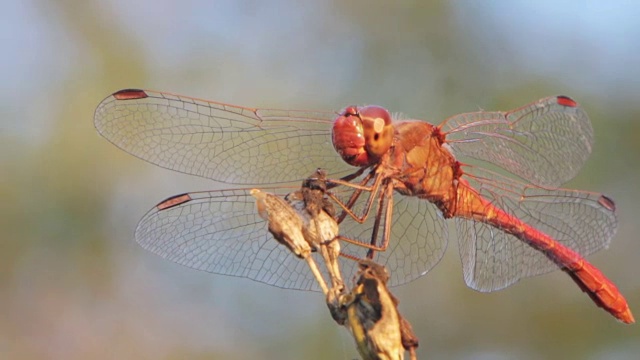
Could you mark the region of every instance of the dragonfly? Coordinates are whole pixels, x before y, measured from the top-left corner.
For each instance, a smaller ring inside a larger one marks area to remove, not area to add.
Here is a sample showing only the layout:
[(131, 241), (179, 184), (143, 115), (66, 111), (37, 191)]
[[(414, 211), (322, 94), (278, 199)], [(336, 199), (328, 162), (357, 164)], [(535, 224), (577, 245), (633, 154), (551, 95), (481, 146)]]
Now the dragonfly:
[[(230, 184), (270, 186), (273, 194), (285, 193), (280, 186), (303, 180), (316, 167), (324, 168), (331, 177), (328, 194), (338, 205), (343, 258), (368, 258), (390, 268), (390, 286), (406, 283), (424, 275), (440, 261), (449, 241), (448, 220), (454, 220), (465, 282), (471, 288), (485, 293), (503, 289), (525, 278), (560, 269), (566, 272), (596, 304), (624, 323), (635, 322), (629, 306), (615, 284), (584, 257), (609, 246), (618, 226), (614, 201), (602, 194), (559, 187), (576, 175), (588, 157), (593, 145), (593, 130), (587, 114), (576, 101), (566, 96), (551, 96), (509, 111), (482, 111), (453, 115), (437, 126), (421, 120), (395, 117), (380, 106), (349, 106), (338, 112), (250, 108), (150, 90), (124, 89), (105, 98), (95, 110), (94, 123), (99, 133), (118, 147), (131, 154), (161, 167)], [(300, 264), (270, 242), (256, 240), (266, 238), (248, 188), (223, 191), (182, 194), (192, 200), (170, 207), (171, 199), (157, 205), (144, 216), (136, 231), (136, 240), (149, 250), (184, 265), (210, 272), (241, 276), (287, 288), (314, 290), (311, 275), (300, 274)], [(340, 262), (347, 275), (358, 272), (352, 261)]]

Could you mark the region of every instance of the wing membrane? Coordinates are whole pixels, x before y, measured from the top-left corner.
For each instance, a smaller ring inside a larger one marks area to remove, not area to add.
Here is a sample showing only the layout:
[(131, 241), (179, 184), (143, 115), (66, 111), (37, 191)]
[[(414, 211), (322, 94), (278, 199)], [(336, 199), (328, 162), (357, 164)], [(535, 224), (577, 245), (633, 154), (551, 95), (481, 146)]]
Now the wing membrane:
[(247, 189), (188, 193), (175, 198), (186, 197), (187, 201), (183, 201), (176, 205), (163, 207), (164, 202), (150, 210), (140, 221), (135, 233), (136, 240), (144, 248), (164, 258), (188, 267), (212, 273), (243, 277), (283, 288), (320, 291), (319, 287), (305, 262), (294, 255), (284, 246), (277, 243), (267, 229), (267, 223), (258, 215), (255, 200)]
[(575, 176), (591, 153), (593, 141), (593, 130), (587, 115), (576, 102), (564, 95), (545, 98), (509, 112), (476, 112), (456, 115), (448, 119), (440, 126), (447, 135), (447, 141), (457, 156), (465, 156), (492, 163), (518, 176), (539, 186), (556, 187), (569, 180)]
[[(551, 190), (523, 184), (489, 171), (474, 167), (471, 175), (465, 178), (484, 197), (491, 200), (493, 204), (535, 228), (551, 236), (556, 240), (584, 256), (591, 254), (608, 246), (617, 229), (617, 221), (612, 203), (609, 199), (600, 194), (573, 190), (559, 189)], [(480, 222), (458, 218), (456, 221), (460, 252), (465, 280), (468, 285), (477, 290), (487, 292), (501, 289), (510, 285), (522, 278), (546, 273), (559, 268), (543, 254), (515, 237), (491, 226)]]
[[(394, 194), (394, 203), (390, 237), (387, 251), (376, 252), (374, 260), (378, 263), (387, 267), (390, 275), (389, 286), (397, 286), (414, 280), (424, 275), (440, 261), (446, 249), (448, 240), (448, 226), (438, 209), (432, 204), (422, 199)], [(340, 225), (340, 234), (347, 237), (369, 243), (375, 224), (375, 216), (377, 209), (376, 204), (364, 224), (360, 224), (348, 217)], [(343, 242), (342, 247), (343, 253), (360, 258), (366, 257), (368, 249), (354, 244)], [(366, 195), (351, 209), (356, 213), (360, 213), (364, 206)], [(383, 233), (384, 224), (380, 224), (379, 234)], [(343, 267), (350, 267), (354, 265), (346, 263)], [(379, 237), (378, 244), (382, 241)]]
[(122, 90), (111, 95), (102, 101), (95, 111), (94, 122), (99, 133), (117, 146), (135, 156), (159, 166), (184, 173), (196, 175), (227, 183), (248, 184), (284, 183), (303, 179), (320, 165), (333, 176), (342, 176), (353, 170), (334, 152), (330, 135), (331, 123), (335, 113), (287, 110), (253, 109), (165, 93), (145, 90)]

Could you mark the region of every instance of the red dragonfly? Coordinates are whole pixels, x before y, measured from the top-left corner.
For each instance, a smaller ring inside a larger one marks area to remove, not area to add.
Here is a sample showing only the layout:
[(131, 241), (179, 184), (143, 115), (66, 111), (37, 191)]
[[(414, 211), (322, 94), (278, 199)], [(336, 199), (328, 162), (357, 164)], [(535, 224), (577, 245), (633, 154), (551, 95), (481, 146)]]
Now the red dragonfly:
[[(344, 209), (339, 219), (345, 257), (370, 258), (388, 267), (391, 273), (390, 285), (399, 285), (423, 275), (439, 262), (447, 246), (449, 217), (455, 221), (466, 285), (483, 293), (502, 289), (523, 278), (562, 269), (601, 307), (626, 324), (635, 322), (623, 294), (584, 257), (608, 246), (617, 229), (614, 201), (601, 194), (560, 188), (561, 184), (574, 177), (590, 155), (594, 133), (587, 115), (574, 100), (565, 96), (548, 97), (508, 112), (483, 111), (454, 115), (436, 127), (424, 121), (393, 119), (387, 110), (378, 106), (348, 107), (339, 113), (248, 108), (155, 91), (128, 89), (111, 94), (96, 109), (94, 122), (99, 133), (121, 149), (158, 166), (231, 184), (256, 184), (273, 186), (299, 181), (320, 166), (334, 179), (330, 196)], [(221, 191), (189, 193), (169, 198), (148, 212), (137, 227), (136, 240), (147, 249), (186, 266), (215, 273), (242, 276), (285, 288), (314, 289), (313, 278), (300, 262), (269, 239), (247, 188)], [(357, 271), (353, 261), (342, 261), (341, 266), (347, 274)], [(286, 193), (290, 190), (267, 188), (267, 192)]]

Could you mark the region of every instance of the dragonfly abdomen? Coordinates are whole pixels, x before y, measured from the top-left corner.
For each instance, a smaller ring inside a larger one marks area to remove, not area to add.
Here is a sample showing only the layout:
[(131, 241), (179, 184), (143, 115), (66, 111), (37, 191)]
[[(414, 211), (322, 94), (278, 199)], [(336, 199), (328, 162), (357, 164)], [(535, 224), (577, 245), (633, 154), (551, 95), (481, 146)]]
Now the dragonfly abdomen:
[(589, 295), (596, 305), (602, 308), (624, 323), (631, 323), (635, 322), (626, 300), (612, 281), (607, 278), (604, 274), (574, 250), (557, 241), (545, 233), (527, 224), (490, 203), (485, 201), (485, 217), (475, 217), (488, 224), (498, 228), (514, 236), (535, 249), (540, 251), (573, 279), (583, 291)]

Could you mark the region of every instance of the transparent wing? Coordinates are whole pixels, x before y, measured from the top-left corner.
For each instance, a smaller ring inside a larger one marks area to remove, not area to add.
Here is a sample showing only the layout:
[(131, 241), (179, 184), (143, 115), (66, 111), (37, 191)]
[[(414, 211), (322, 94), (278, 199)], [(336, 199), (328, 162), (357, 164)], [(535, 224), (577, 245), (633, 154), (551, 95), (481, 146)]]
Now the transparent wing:
[(99, 133), (118, 147), (135, 156), (162, 167), (227, 183), (242, 184), (261, 184), (290, 182), (303, 179), (319, 166), (336, 178), (354, 170), (343, 162), (333, 148), (330, 134), (332, 121), (336, 113), (289, 110), (274, 110), (247, 108), (154, 91), (129, 89), (116, 92), (102, 101), (95, 111), (94, 122)]
[[(473, 188), (494, 205), (539, 230), (549, 235), (559, 242), (585, 256), (607, 247), (616, 231), (617, 223), (613, 202), (601, 194), (563, 189), (550, 190), (523, 184), (500, 175), (480, 168), (473, 168), (473, 175), (465, 176)], [(459, 246), (465, 280), (468, 286), (480, 291), (487, 292), (505, 288), (522, 278), (541, 274), (558, 269), (547, 257), (515, 237), (489, 225), (480, 222), (457, 218), (456, 223), (458, 232)]]
[[(389, 286), (396, 286), (412, 281), (424, 275), (440, 261), (446, 249), (448, 241), (448, 226), (440, 211), (432, 204), (422, 199), (395, 194), (390, 238), (386, 251), (377, 252), (373, 260), (389, 269), (390, 277)], [(375, 206), (364, 224), (359, 224), (348, 216), (340, 225), (340, 234), (347, 237), (369, 243), (374, 227), (377, 207)], [(353, 244), (342, 242), (342, 252), (359, 258), (365, 258), (369, 249)], [(356, 269), (353, 261), (345, 262), (343, 266), (345, 273), (356, 274)], [(353, 208), (354, 212), (361, 213), (365, 202), (364, 196)], [(380, 224), (379, 234), (383, 233), (382, 224)], [(345, 276), (345, 280), (351, 279)]]
[[(285, 247), (277, 242), (268, 231), (267, 222), (260, 217), (256, 208), (256, 202), (249, 189), (237, 189), (206, 192), (196, 192), (174, 196), (162, 202), (147, 213), (138, 224), (135, 234), (136, 241), (144, 248), (164, 258), (188, 267), (212, 273), (243, 277), (283, 288), (320, 291), (320, 289), (305, 261), (298, 258)], [(281, 189), (269, 189), (270, 192), (283, 194), (289, 192)], [(320, 263), (320, 258), (314, 253), (315, 260)]]
[(492, 163), (518, 176), (539, 186), (556, 187), (574, 177), (591, 153), (593, 141), (593, 130), (587, 115), (575, 101), (565, 96), (555, 96), (542, 99), (514, 110), (505, 112), (478, 112), (455, 115), (439, 125), (445, 134), (447, 141), (456, 156), (465, 156)]

